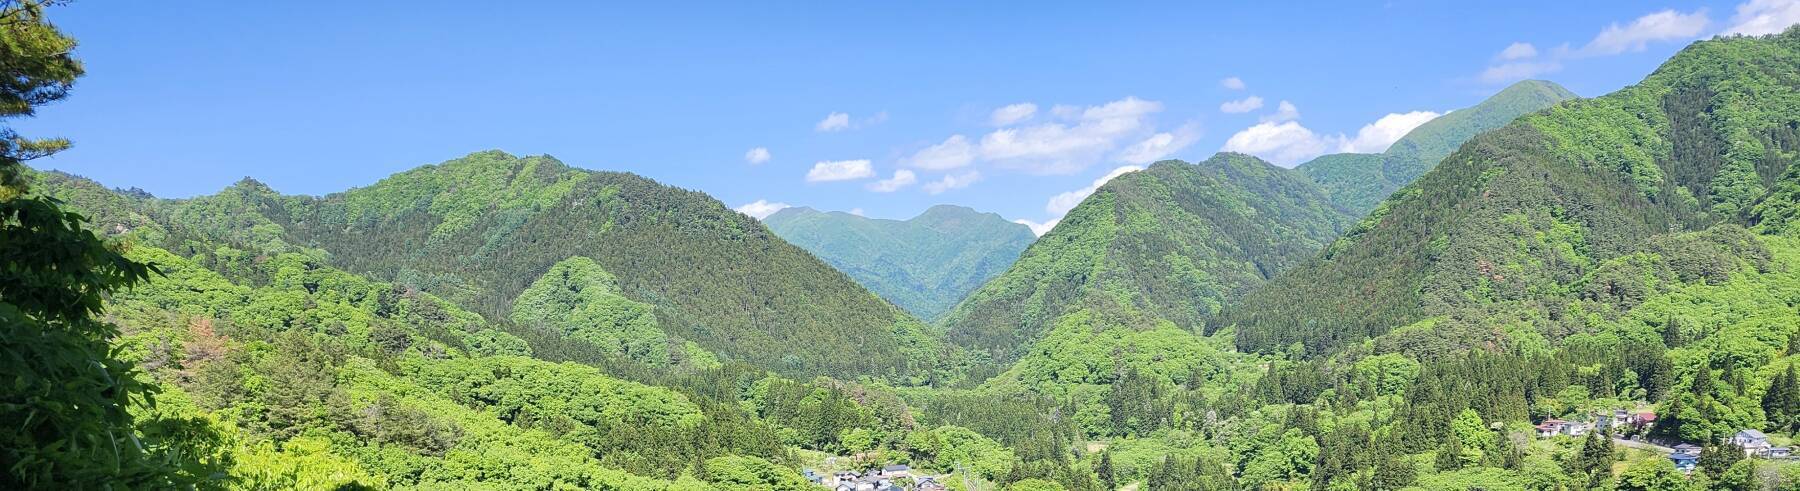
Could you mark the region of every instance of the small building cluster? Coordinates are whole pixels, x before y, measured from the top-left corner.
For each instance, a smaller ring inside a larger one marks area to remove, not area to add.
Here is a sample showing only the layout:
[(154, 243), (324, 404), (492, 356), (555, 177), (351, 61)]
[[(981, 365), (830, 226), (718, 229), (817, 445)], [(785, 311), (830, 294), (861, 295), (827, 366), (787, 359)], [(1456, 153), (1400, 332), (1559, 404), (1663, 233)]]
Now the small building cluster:
[(1765, 434), (1757, 430), (1751, 429), (1743, 429), (1733, 435), (1729, 440), (1731, 444), (1741, 447), (1747, 456), (1775, 459), (1786, 459), (1792, 457), (1792, 449), (1788, 447), (1776, 447), (1771, 444)]
[[(811, 469), (804, 470), (803, 474), (812, 483), (829, 488), (834, 491), (946, 491), (946, 486), (939, 482), (940, 477), (914, 474), (908, 465), (887, 465), (878, 470), (873, 470), (862, 473), (843, 471), (828, 475), (818, 473)], [(902, 479), (910, 479), (910, 486), (901, 486)]]
[[(1788, 459), (1793, 457), (1792, 448), (1773, 446), (1763, 432), (1753, 429), (1742, 429), (1730, 437), (1727, 442), (1743, 449), (1746, 456), (1769, 459)], [(1703, 447), (1690, 443), (1683, 443), (1673, 447), (1673, 451), (1668, 458), (1674, 463), (1677, 469), (1683, 472), (1690, 472), (1697, 466)]]
[(1582, 437), (1595, 430), (1611, 432), (1642, 431), (1655, 423), (1656, 413), (1647, 411), (1633, 412), (1621, 409), (1616, 410), (1596, 412), (1589, 419), (1578, 421), (1569, 421), (1558, 419), (1549, 419), (1535, 426), (1538, 436), (1544, 438), (1562, 436)]

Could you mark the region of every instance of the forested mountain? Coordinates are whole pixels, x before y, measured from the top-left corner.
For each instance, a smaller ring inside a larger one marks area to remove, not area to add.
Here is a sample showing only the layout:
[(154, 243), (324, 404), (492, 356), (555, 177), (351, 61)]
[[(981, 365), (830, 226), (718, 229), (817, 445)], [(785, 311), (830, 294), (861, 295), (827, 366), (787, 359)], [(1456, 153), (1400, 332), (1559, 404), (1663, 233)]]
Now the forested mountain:
[(1733, 38), (1695, 43), (1638, 84), (1600, 98), (1570, 102), (1473, 139), (1429, 173), (1395, 195), (1329, 247), (1321, 257), (1262, 288), (1213, 324), (1218, 327), (1236, 324), (1241, 348), (1258, 351), (1283, 350), (1296, 343), (1307, 353), (1322, 353), (1419, 321), (1433, 326), (1418, 332), (1463, 347), (1496, 341), (1485, 320), (1503, 312), (1553, 340), (1580, 330), (1583, 314), (1570, 302), (1625, 295), (1614, 282), (1642, 288), (1619, 275), (1649, 274), (1648, 266), (1620, 260), (1648, 253), (1667, 261), (1681, 279), (1725, 277), (1733, 268), (1696, 252), (1690, 236), (1665, 234), (1732, 223), (1753, 224), (1779, 188), (1799, 146), (1800, 102), (1800, 37), (1790, 34), (1767, 39)]
[(1057, 227), (1034, 243), (1008, 271), (982, 287), (950, 312), (943, 322), (951, 342), (989, 352), (996, 360), (1011, 361), (1066, 313), (1085, 308), (1126, 307), (1186, 328), (1196, 326), (1243, 293), (1311, 255), (1353, 221), (1304, 176), (1243, 154), (1224, 153), (1196, 164), (1168, 160), (1109, 181), (1065, 216)]
[(1452, 111), (1415, 128), (1380, 154), (1332, 154), (1319, 157), (1298, 167), (1328, 192), (1336, 203), (1359, 215), (1367, 213), (1390, 194), (1421, 176), (1475, 135), (1505, 126), (1517, 117), (1551, 107), (1563, 101), (1576, 98), (1575, 94), (1552, 82), (1527, 79), (1509, 86), (1472, 107)]
[[(906, 405), (885, 389), (826, 379), (798, 382), (737, 361), (725, 361), (663, 330), (653, 305), (623, 297), (620, 279), (591, 258), (577, 256), (554, 263), (514, 300), (511, 323), (497, 321), (412, 286), (371, 280), (328, 265), (325, 250), (285, 245), (260, 214), (228, 214), (226, 203), (314, 199), (277, 196), (250, 180), (214, 196), (185, 201), (158, 200), (136, 191), (110, 190), (78, 176), (23, 171), (29, 197), (56, 196), (72, 209), (111, 222), (86, 224), (109, 234), (123, 261), (156, 271), (135, 286), (109, 294), (97, 325), (118, 326), (111, 342), (131, 383), (157, 391), (154, 407), (141, 398), (130, 401), (136, 434), (153, 462), (139, 475), (46, 473), (93, 483), (155, 483), (149, 487), (196, 485), (206, 489), (597, 489), (642, 490), (812, 489), (800, 474), (801, 453), (883, 451), (881, 459), (843, 463), (846, 470), (901, 459), (949, 474), (978, 445), (989, 453), (1006, 451), (986, 437), (952, 426), (922, 424)], [(1009, 453), (967, 477), (982, 482), (1003, 478), (1013, 463)], [(150, 245), (176, 242), (190, 257)], [(261, 252), (234, 248), (239, 243), (262, 245)]]
[[(917, 491), (927, 476), (957, 491), (1486, 490), (1729, 491), (1800, 488), (1800, 462), (1781, 456), (1800, 436), (1800, 165), (1800, 27), (1779, 35), (1697, 41), (1639, 83), (1602, 97), (1524, 109), (1569, 95), (1547, 84), (1515, 85), (1502, 105), (1417, 131), (1388, 155), (1331, 155), (1296, 171), (1230, 152), (1196, 163), (1164, 161), (1107, 182), (932, 329), (757, 222), (707, 197), (632, 175), (574, 169), (553, 159), (482, 152), (325, 197), (283, 195), (249, 178), (210, 196), (173, 200), (22, 165), (70, 143), (0, 133), (0, 328), (0, 489), (386, 489), (819, 490), (801, 470), (859, 473)], [(773, 220), (820, 237), (821, 250), (880, 258), (913, 281), (939, 273), (951, 284), (987, 263), (981, 250), (859, 249), (868, 240), (1010, 243), (1017, 230), (965, 209), (938, 207), (908, 222), (855, 221), (802, 209)], [(62, 98), (83, 69), (35, 0), (0, 5), (0, 121)], [(1399, 189), (1358, 222), (1339, 184), (1373, 176)], [(1468, 133), (1511, 110), (1522, 117), (1470, 139)], [(1670, 459), (1677, 443), (1702, 449)]]
[(997, 214), (980, 212), (961, 206), (938, 205), (909, 220), (872, 219), (841, 212), (823, 212), (804, 207), (786, 208), (761, 220), (763, 224), (785, 240), (810, 252), (894, 304), (927, 321), (935, 321), (970, 292), (1003, 271), (1036, 239), (1028, 227), (1005, 220)]
[(322, 197), (282, 195), (250, 178), (211, 196), (164, 201), (105, 190), (84, 180), (52, 175), (43, 180), (43, 192), (106, 206), (86, 207), (103, 229), (158, 228), (151, 241), (242, 281), (258, 280), (233, 274), (267, 254), (300, 251), (336, 267), (428, 291), (490, 318), (554, 324), (555, 313), (544, 317), (519, 316), (512, 303), (554, 265), (579, 256), (610, 278), (610, 291), (624, 300), (654, 308), (655, 324), (679, 348), (687, 346), (789, 373), (922, 377), (941, 360), (939, 344), (924, 324), (866, 291), (836, 270), (702, 193), (667, 187), (632, 174), (578, 170), (547, 156), (517, 157), (491, 150), (397, 174), (370, 186)]

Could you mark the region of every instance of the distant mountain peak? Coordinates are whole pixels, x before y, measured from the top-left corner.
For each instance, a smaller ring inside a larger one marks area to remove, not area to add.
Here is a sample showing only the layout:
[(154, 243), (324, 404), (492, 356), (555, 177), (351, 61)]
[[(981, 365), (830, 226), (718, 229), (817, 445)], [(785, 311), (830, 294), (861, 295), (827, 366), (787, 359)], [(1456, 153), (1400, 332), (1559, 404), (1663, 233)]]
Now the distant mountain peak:
[(907, 220), (876, 219), (840, 212), (823, 212), (802, 207), (784, 209), (764, 219), (763, 224), (784, 239), (816, 255), (882, 297), (926, 320), (935, 319), (983, 282), (1004, 270), (1035, 238), (1028, 227), (1007, 220), (999, 215), (959, 205), (939, 204)]

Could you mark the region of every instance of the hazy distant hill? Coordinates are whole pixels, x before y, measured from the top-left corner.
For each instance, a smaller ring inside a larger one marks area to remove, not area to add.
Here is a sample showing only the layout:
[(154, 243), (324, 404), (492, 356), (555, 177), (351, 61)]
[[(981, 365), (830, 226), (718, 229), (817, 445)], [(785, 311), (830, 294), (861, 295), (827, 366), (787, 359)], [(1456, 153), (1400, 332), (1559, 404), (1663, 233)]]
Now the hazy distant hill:
[(841, 212), (824, 212), (802, 207), (784, 209), (764, 219), (763, 224), (787, 241), (809, 251), (889, 301), (930, 322), (940, 317), (971, 291), (1005, 270), (1035, 238), (1028, 227), (1009, 221), (994, 213), (983, 213), (962, 206), (938, 205), (909, 220), (872, 219)]

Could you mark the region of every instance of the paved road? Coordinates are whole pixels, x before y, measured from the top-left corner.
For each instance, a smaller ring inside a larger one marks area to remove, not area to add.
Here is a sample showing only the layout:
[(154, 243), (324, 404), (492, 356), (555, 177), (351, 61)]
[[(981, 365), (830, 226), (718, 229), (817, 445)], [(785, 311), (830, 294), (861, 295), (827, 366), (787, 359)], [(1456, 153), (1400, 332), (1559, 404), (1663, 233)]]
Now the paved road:
[(1638, 441), (1634, 441), (1616, 438), (1612, 438), (1613, 442), (1617, 445), (1649, 451), (1653, 451), (1665, 454), (1673, 454), (1674, 448)]

